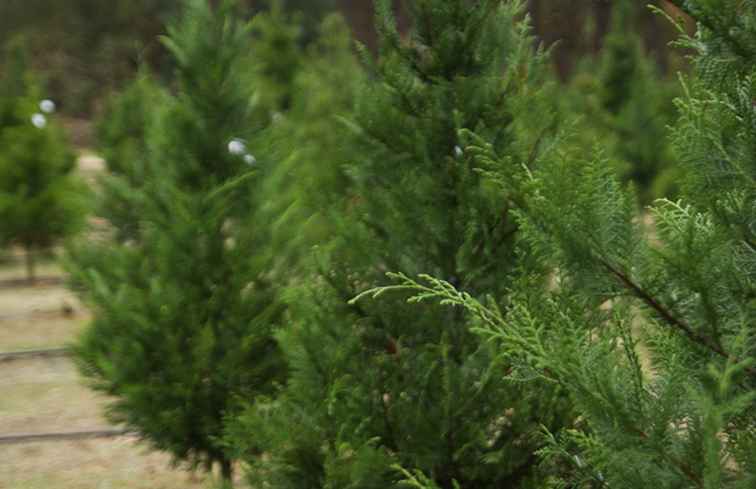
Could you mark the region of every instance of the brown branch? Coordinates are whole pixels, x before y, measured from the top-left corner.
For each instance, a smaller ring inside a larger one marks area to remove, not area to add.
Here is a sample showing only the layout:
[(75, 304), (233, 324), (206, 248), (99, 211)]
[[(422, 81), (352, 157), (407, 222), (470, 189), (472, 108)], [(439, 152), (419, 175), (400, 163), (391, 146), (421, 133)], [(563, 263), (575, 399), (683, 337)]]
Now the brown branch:
[[(690, 465), (662, 451), (659, 451), (660, 455), (678, 469), (682, 474), (699, 487), (703, 488), (704, 486), (703, 482)], [(642, 440), (647, 440), (650, 438), (646, 432), (633, 426), (630, 426), (630, 430), (639, 436)]]
[[(399, 451), (399, 446), (396, 440), (395, 430), (391, 421), (391, 417), (389, 405), (391, 401), (390, 394), (385, 387), (385, 379), (381, 375), (381, 389), (379, 403), (381, 404), (385, 431), (386, 431), (386, 435), (382, 441), (391, 451)], [(384, 397), (388, 395), (388, 398)]]
[(601, 264), (625, 286), (650, 307), (654, 310), (669, 324), (684, 332), (689, 338), (695, 342), (705, 346), (721, 356), (727, 358), (730, 356), (710, 338), (697, 332), (690, 326), (682, 320), (676, 317), (662, 304), (643, 289), (625, 274), (615, 268), (606, 261), (602, 259)]
[[(722, 357), (728, 360), (738, 361), (738, 359), (733, 357), (721, 347), (718, 343), (708, 336), (696, 331), (682, 319), (678, 318), (663, 304), (642, 288), (629, 277), (603, 259), (599, 259), (600, 263), (628, 289), (637, 297), (641, 299), (644, 303), (652, 309), (667, 323), (685, 334), (690, 340), (707, 348)], [(751, 376), (756, 376), (756, 369), (750, 367), (745, 369)]]

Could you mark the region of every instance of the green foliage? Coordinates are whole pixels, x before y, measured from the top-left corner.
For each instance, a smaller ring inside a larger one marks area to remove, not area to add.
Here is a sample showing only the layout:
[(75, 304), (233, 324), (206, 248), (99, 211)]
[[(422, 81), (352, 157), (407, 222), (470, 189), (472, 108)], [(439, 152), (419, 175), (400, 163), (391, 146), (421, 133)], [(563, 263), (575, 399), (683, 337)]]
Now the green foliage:
[(137, 78), (120, 93), (112, 96), (102, 117), (98, 122), (96, 131), (99, 152), (106, 161), (108, 172), (98, 183), (104, 188), (100, 193), (98, 215), (112, 224), (118, 241), (134, 240), (138, 238), (139, 221), (143, 211), (139, 203), (138, 194), (132, 190), (144, 185), (148, 169), (148, 136), (155, 128), (156, 108), (168, 102), (167, 95), (147, 71), (142, 71)]
[(255, 16), (252, 22), (253, 32), (256, 38), (253, 62), (255, 67), (254, 79), (257, 83), (257, 92), (259, 108), (267, 112), (268, 120), (272, 114), (288, 110), (292, 101), (294, 80), (299, 72), (302, 61), (302, 54), (300, 46), (301, 29), (298, 23), (298, 19), (292, 18), (284, 11), (281, 1), (275, 1), (269, 11), (263, 12)]
[[(532, 197), (518, 211), (524, 253), (551, 272), (553, 287), (547, 295), (536, 285), (542, 274), (524, 269), (510, 304), (502, 308), (485, 303), (439, 279), (425, 276), (417, 280), (398, 274), (399, 285), (370, 292), (381, 294), (393, 289), (414, 291), (413, 301), (435, 300), (467, 311), (477, 320), (479, 333), (498, 345), (502, 357), (533, 377), (565, 387), (582, 417), (574, 429), (544, 432), (548, 445), (539, 453), (558, 479), (554, 487), (632, 489), (649, 485), (664, 488), (747, 488), (756, 485), (756, 307), (756, 247), (754, 243), (756, 161), (753, 100), (756, 52), (755, 3), (693, 0), (678, 3), (700, 23), (696, 37), (682, 37), (681, 45), (695, 50), (695, 76), (684, 81), (684, 95), (678, 102), (681, 114), (670, 139), (684, 168), (683, 202), (661, 201), (653, 209), (653, 227), (650, 231), (635, 211), (634, 199), (618, 182), (616, 173), (600, 158), (588, 160), (568, 151), (532, 173), (527, 183)], [(489, 147), (479, 148), (483, 159), (502, 159)], [(497, 174), (502, 183), (510, 180), (507, 174)]]
[(26, 63), (23, 45), (15, 44), (9, 48), (10, 70), (6, 72), (0, 83), (4, 91), (0, 103), (0, 241), (4, 244), (17, 244), (25, 249), (27, 257), (27, 276), (32, 282), (35, 278), (35, 254), (48, 250), (59, 241), (76, 233), (83, 226), (86, 207), (85, 189), (74, 173), (76, 158), (61, 129), (54, 121), (40, 113), (36, 113), (41, 91)]
[[(232, 416), (242, 402), (273, 391), (275, 382), (286, 374), (271, 332), (281, 312), (271, 268), (272, 259), (266, 220), (256, 212), (263, 200), (258, 191), (267, 171), (266, 164), (248, 165), (242, 142), (252, 113), (250, 88), (244, 81), (246, 55), (251, 39), (248, 26), (235, 19), (233, 2), (226, 2), (215, 12), (202, 0), (187, 0), (181, 20), (170, 27), (166, 43), (175, 57), (177, 88), (175, 97), (164, 96), (144, 141), (138, 134), (136, 145), (146, 150), (143, 160), (114, 162), (123, 169), (122, 190), (131, 193), (129, 202), (138, 202), (139, 222), (126, 220), (126, 226), (135, 226), (138, 239), (80, 244), (70, 249), (71, 278), (95, 313), (91, 324), (74, 347), (81, 370), (95, 388), (110, 395), (109, 416), (147, 440), (154, 447), (170, 452), (177, 461), (207, 468), (219, 463), (224, 478), (230, 479), (233, 463), (221, 440), (226, 416)], [(134, 128), (128, 122), (114, 126), (114, 156), (127, 157), (119, 144), (128, 140), (122, 130)], [(154, 92), (148, 84), (134, 88), (142, 99), (146, 105)], [(134, 178), (130, 165), (143, 165), (143, 173)], [(140, 120), (154, 116), (136, 114)]]
[(586, 59), (572, 80), (565, 108), (569, 116), (579, 113), (584, 118), (579, 126), (580, 138), (585, 141), (587, 152), (598, 140), (612, 163), (620, 167), (625, 177), (638, 186), (642, 203), (649, 203), (658, 197), (674, 197), (678, 191), (679, 171), (674, 170), (674, 156), (668, 137), (668, 126), (673, 123), (677, 115), (674, 100), (680, 93), (676, 80), (665, 78), (654, 60), (646, 52), (641, 36), (637, 33), (640, 10), (647, 7), (628, 0), (615, 2), (612, 13), (612, 26), (596, 59)]
[(0, 130), (9, 127), (27, 124), (31, 114), (36, 110), (36, 101), (40, 99), (39, 81), (35, 79), (34, 75), (29, 65), (29, 57), (26, 40), (20, 36), (5, 44), (3, 64), (4, 68), (0, 83)]
[(288, 110), (277, 112), (267, 130), (261, 134), (269, 153), (266, 157), (277, 162), (266, 182), (263, 192), (270, 197), (266, 206), (271, 223), (278, 257), (291, 269), (292, 264), (310, 260), (310, 246), (327, 241), (335, 230), (328, 217), (332, 208), (342, 204), (343, 190), (350, 182), (344, 170), (350, 151), (348, 138), (344, 138), (344, 127), (340, 118), (349, 113), (355, 96), (365, 76), (356, 59), (348, 26), (340, 15), (334, 14), (324, 19), (317, 37), (298, 56), (301, 60), (285, 97), (290, 100)]
[[(136, 161), (143, 161), (146, 148), (146, 138), (150, 131), (151, 119), (156, 109), (164, 102), (165, 94), (160, 86), (144, 67), (137, 77), (122, 91), (111, 97), (101, 118), (97, 123), (96, 132), (99, 152), (105, 160), (109, 171), (122, 175), (131, 175)], [(133, 184), (138, 185), (141, 180), (135, 180)]]
[[(263, 119), (271, 124), (253, 140), (260, 144), (262, 159), (276, 162), (264, 183), (265, 204), (260, 210), (271, 225), (271, 245), (281, 272), (279, 287), (292, 286), (291, 302), (297, 304), (296, 294), (311, 258), (311, 247), (328, 240), (336, 228), (329, 218), (331, 210), (342, 204), (344, 196), (339, 194), (348, 183), (343, 168), (347, 160), (349, 144), (344, 136), (343, 125), (338, 117), (349, 112), (357, 89), (363, 77), (353, 52), (348, 26), (340, 16), (334, 14), (324, 19), (317, 36), (304, 50), (296, 53), (297, 66), (287, 84), (278, 87), (276, 94), (290, 101), (287, 108), (276, 107), (277, 115)], [(291, 461), (264, 477), (274, 485), (303, 484), (309, 487), (318, 484), (323, 467), (318, 454), (322, 440), (309, 431), (309, 425), (299, 426), (293, 418), (270, 409), (277, 404), (272, 398), (264, 401), (258, 399), (241, 417), (231, 420), (227, 435), (229, 445), (250, 467), (249, 478), (253, 484), (260, 479), (260, 447), (284, 447), (293, 439), (307, 448), (297, 450)], [(267, 15), (255, 19), (254, 23), (259, 32), (291, 31), (292, 17)], [(259, 37), (255, 44), (258, 55), (254, 61), (257, 67), (266, 65), (265, 56), (277, 54), (269, 45), (275, 36)], [(266, 71), (258, 69), (254, 72), (262, 87), (271, 82), (265, 78)], [(295, 475), (287, 472), (291, 466), (302, 462), (306, 467)], [(255, 109), (266, 109), (264, 95), (255, 99), (261, 102)], [(314, 395), (311, 401), (316, 404), (317, 392), (309, 389), (306, 395)], [(299, 314), (290, 312), (286, 321)]]
[(73, 173), (75, 166), (75, 157), (59, 127), (36, 128), (29, 123), (28, 127), (20, 126), (4, 130), (0, 135), (0, 212), (0, 239), (5, 244), (17, 244), (23, 247), (28, 255), (27, 269), (28, 279), (34, 280), (34, 254), (49, 249), (63, 239), (73, 235), (82, 228), (86, 211), (85, 188)]
[(277, 335), (291, 368), (286, 389), (275, 399), (257, 404), (243, 418), (233, 438), (255, 433), (256, 438), (241, 447), (248, 460), (251, 485), (281, 487), (400, 487), (404, 478), (396, 466), (424, 473), (441, 488), (458, 484), (479, 487), (536, 487), (540, 479), (533, 454), (540, 425), (561, 427), (570, 408), (558, 391), (545, 385), (532, 388), (503, 379), (509, 364), (498, 360), (489, 346), (473, 333), (464, 315), (429, 308), (420, 312), (395, 299), (367, 304), (346, 302), (368, 284), (381, 280), (384, 270), (432, 271), (479, 293), (492, 288), (502, 293), (510, 283), (516, 262), (512, 246), (517, 229), (509, 210), (522, 196), (516, 188), (504, 195), (484, 179), (474, 157), (460, 150), (466, 141), (456, 135), (460, 127), (472, 127), (486, 135), (511, 159), (501, 166), (523, 178), (527, 166), (541, 160), (552, 141), (552, 117), (542, 91), (545, 77), (543, 52), (534, 52), (520, 3), (481, 2), (472, 7), (466, 1), (433, 1), (414, 3), (415, 30), (410, 41), (401, 40), (386, 1), (379, 4), (378, 24), (382, 39), (379, 59), (365, 59), (370, 72), (339, 132), (351, 151), (337, 179), (316, 180), (307, 187), (324, 195), (304, 198), (322, 202), (324, 225), (333, 235), (314, 251), (312, 274), (296, 281), (290, 292), (289, 325)]

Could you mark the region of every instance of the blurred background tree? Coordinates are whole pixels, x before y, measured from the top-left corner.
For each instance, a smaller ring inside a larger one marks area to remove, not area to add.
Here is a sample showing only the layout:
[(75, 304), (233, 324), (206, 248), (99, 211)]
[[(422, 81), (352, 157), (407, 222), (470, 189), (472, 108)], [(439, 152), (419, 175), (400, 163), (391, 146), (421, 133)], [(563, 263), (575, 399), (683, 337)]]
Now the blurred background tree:
[(100, 155), (104, 158), (107, 170), (98, 180), (102, 190), (98, 194), (97, 215), (105, 219), (111, 224), (117, 242), (137, 241), (139, 233), (139, 221), (144, 211), (139, 194), (131, 191), (144, 185), (149, 165), (147, 137), (156, 127), (156, 108), (169, 102), (168, 95), (147, 68), (143, 68), (134, 80), (127, 85), (123, 91), (114, 94), (108, 98), (102, 115), (95, 123), (96, 148)]
[[(38, 91), (38, 82), (29, 69), (29, 56), (24, 36), (19, 36), (7, 42), (3, 54), (3, 63), (4, 69), (0, 78), (0, 121), (0, 130), (5, 128), (23, 124), (31, 108), (21, 106), (31, 101), (33, 92)], [(33, 95), (41, 95), (37, 93)]]
[(665, 73), (662, 65), (650, 55), (649, 41), (641, 36), (646, 6), (633, 0), (616, 0), (609, 23), (610, 30), (605, 36), (602, 50), (597, 53), (587, 53), (578, 60), (567, 83), (566, 97), (555, 96), (555, 100), (562, 104), (563, 115), (569, 119), (577, 116), (581, 118), (575, 139), (584, 146), (586, 152), (592, 152), (599, 142), (607, 158), (618, 167), (626, 181), (632, 181), (638, 189), (642, 204), (650, 203), (654, 198), (674, 195), (676, 177), (673, 164), (674, 157), (667, 135), (667, 127), (672, 125), (677, 116), (674, 100), (680, 93), (677, 77), (670, 73)]
[(0, 244), (20, 246), (24, 249), (28, 281), (34, 283), (36, 278), (35, 269), (37, 254), (47, 251), (60, 240), (70, 236), (83, 227), (86, 203), (81, 183), (73, 173), (75, 166), (75, 157), (62, 129), (50, 115), (55, 109), (55, 104), (47, 99), (42, 100), (44, 92), (38, 78), (29, 68), (28, 58), (23, 40), (16, 40), (9, 46), (6, 64), (7, 69), (0, 78), (0, 87), (4, 96), (0, 99)]
[(30, 119), (26, 125), (13, 127), (0, 132), (0, 223), (0, 243), (18, 245), (24, 249), (28, 282), (36, 283), (35, 263), (39, 254), (48, 251), (61, 240), (74, 234), (83, 227), (86, 207), (86, 201), (82, 193), (83, 183), (73, 172), (75, 165), (74, 154), (60, 126), (41, 121), (42, 114), (35, 114), (33, 124)]

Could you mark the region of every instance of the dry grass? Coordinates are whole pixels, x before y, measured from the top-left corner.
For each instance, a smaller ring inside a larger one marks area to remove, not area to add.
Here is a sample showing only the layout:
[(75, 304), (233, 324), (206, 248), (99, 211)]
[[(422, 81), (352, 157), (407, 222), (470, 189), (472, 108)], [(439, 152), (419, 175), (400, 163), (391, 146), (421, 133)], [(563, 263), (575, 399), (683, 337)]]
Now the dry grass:
[[(122, 437), (109, 439), (37, 442), (0, 446), (0, 489), (179, 489), (211, 488), (211, 480), (171, 466), (167, 455), (149, 450), (132, 438)], [(62, 358), (28, 358), (0, 363), (0, 435), (88, 430), (109, 427), (102, 413), (107, 399), (92, 392), (84, 385), (70, 359)], [(87, 313), (71, 293), (61, 287), (23, 286), (15, 288), (0, 287), (0, 352), (64, 346), (75, 338), (88, 319)], [(15, 261), (0, 268), (0, 281), (22, 278), (24, 274), (22, 263)], [(38, 268), (39, 275), (61, 275), (60, 267), (52, 263), (45, 263)], [(74, 309), (75, 315), (65, 316), (60, 313), (65, 307)]]
[[(0, 281), (12, 279), (24, 279), (26, 276), (25, 266), (21, 257), (14, 257), (10, 262), (4, 263), (0, 269)], [(45, 259), (35, 265), (35, 272), (38, 277), (49, 276), (62, 276), (62, 271), (59, 265), (49, 260)]]
[(5, 489), (195, 489), (210, 487), (209, 482), (198, 475), (170, 467), (168, 457), (162, 454), (147, 451), (143, 445), (130, 438), (120, 438), (109, 440), (87, 440), (64, 442), (50, 442), (3, 446), (0, 461), (0, 488)]
[(0, 288), (0, 323), (0, 327), (4, 327), (6, 321), (27, 318), (33, 318), (35, 313), (59, 312), (66, 306), (71, 307), (76, 311), (82, 311), (83, 309), (76, 297), (71, 292), (59, 287), (25, 287), (16, 289)]
[(106, 426), (107, 423), (101, 415), (105, 400), (97, 396), (83, 385), (74, 366), (68, 358), (29, 358), (0, 364), (0, 392), (4, 393), (0, 399), (0, 433), (7, 434), (86, 430)]
[(73, 318), (67, 318), (56, 314), (54, 315), (34, 315), (2, 320), (0, 322), (0, 348), (1, 352), (61, 347), (66, 345), (78, 336), (88, 322), (88, 315), (80, 314)]

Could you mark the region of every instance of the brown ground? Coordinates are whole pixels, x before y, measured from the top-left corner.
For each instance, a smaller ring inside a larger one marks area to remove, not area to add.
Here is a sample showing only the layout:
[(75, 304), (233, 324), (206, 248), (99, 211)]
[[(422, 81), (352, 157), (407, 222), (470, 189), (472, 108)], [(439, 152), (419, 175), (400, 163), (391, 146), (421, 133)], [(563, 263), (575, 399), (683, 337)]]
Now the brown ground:
[(185, 471), (169, 469), (167, 458), (161, 454), (148, 452), (143, 445), (130, 438), (123, 437), (111, 440), (85, 440), (66, 442), (50, 442), (3, 446), (0, 461), (0, 488), (5, 489), (193, 489), (209, 487), (200, 477)]
[[(209, 480), (170, 466), (170, 459), (165, 454), (149, 451), (145, 445), (128, 436), (110, 439), (36, 442), (12, 445), (0, 445), (0, 489), (196, 489), (210, 487)], [(107, 401), (85, 387), (71, 361), (65, 358), (28, 358), (0, 363), (0, 435), (88, 430), (109, 427), (101, 412)], [(59, 286), (0, 287), (0, 352), (66, 346), (85, 325), (88, 317), (86, 311), (71, 293)], [(23, 269), (19, 262), (0, 267), (0, 281), (23, 277)], [(40, 267), (40, 274), (60, 276), (61, 270), (51, 262)]]

